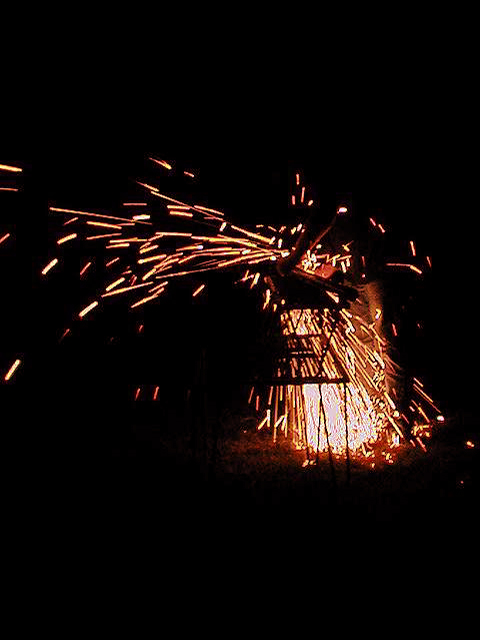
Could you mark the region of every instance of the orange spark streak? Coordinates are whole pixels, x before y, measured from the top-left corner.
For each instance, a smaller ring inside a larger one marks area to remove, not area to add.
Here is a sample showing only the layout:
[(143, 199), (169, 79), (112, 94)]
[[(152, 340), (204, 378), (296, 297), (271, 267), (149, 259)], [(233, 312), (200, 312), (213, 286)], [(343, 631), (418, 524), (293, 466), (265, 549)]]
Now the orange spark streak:
[[(53, 212), (65, 213), (69, 213), (77, 215), (81, 215), (85, 216), (101, 218), (115, 220), (124, 222), (128, 223), (132, 222), (130, 220), (125, 218), (108, 215), (74, 210), (55, 207), (49, 207), (49, 210)], [(140, 224), (146, 224), (151, 225), (151, 223), (145, 222), (140, 222)]]
[(109, 228), (118, 230), (122, 230), (122, 228), (120, 225), (116, 225), (108, 223), (93, 221), (86, 221), (86, 224), (92, 226), (105, 228)]
[(198, 295), (202, 292), (206, 285), (204, 284), (202, 284), (196, 289), (192, 295), (192, 297), (196, 297)]
[(0, 238), (0, 244), (1, 244), (9, 238), (11, 234), (10, 233), (6, 233), (5, 235)]
[(156, 232), (155, 235), (150, 239), (155, 239), (165, 237), (192, 237), (193, 233), (181, 232), (167, 232), (161, 231), (163, 232)]
[(84, 317), (99, 304), (98, 301), (95, 301), (89, 305), (79, 313), (79, 317), (82, 318)]
[(189, 176), (187, 177), (195, 178), (195, 175), (192, 173), (187, 171), (183, 171), (184, 175)]
[(106, 249), (125, 248), (130, 247), (130, 245), (128, 242), (125, 242), (117, 244), (107, 246)]
[(142, 281), (148, 280), (151, 276), (155, 274), (161, 267), (161, 265), (155, 265), (153, 268), (142, 276)]
[(62, 335), (59, 341), (60, 343), (71, 331), (68, 327)]
[(21, 359), (17, 359), (12, 365), (11, 367), (5, 376), (4, 379), (6, 382), (9, 381), (21, 363)]
[(301, 203), (304, 203), (305, 189), (304, 185), (302, 188), (301, 195)]
[(64, 222), (62, 226), (66, 226), (72, 223), (77, 221), (78, 219), (78, 217), (74, 217)]
[(125, 281), (125, 277), (121, 277), (107, 286), (105, 290), (106, 292), (110, 291), (115, 288), (118, 284), (120, 284)]
[(377, 226), (377, 224), (374, 219), (370, 217), (369, 219), (372, 225), (375, 227)]
[(58, 245), (63, 244), (69, 241), (78, 237), (76, 233), (73, 233), (71, 234), (59, 239), (57, 242)]
[(399, 336), (398, 335), (396, 327), (394, 323), (392, 323), (392, 330), (395, 337)]
[(12, 172), (21, 172), (24, 170), (21, 168), (17, 167), (8, 165), (0, 164), (0, 170), (2, 170)]
[(134, 215), (132, 219), (136, 221), (143, 220), (150, 220), (150, 215), (146, 214), (140, 214), (138, 215)]
[(143, 202), (126, 202), (122, 204), (124, 205), (122, 206), (147, 206), (147, 203)]
[(206, 207), (196, 204), (195, 203), (194, 208), (197, 210), (210, 213), (217, 214), (223, 217), (225, 214), (221, 211)]
[(239, 227), (232, 225), (231, 226), (232, 229), (237, 231), (254, 239), (256, 239), (263, 242), (270, 243), (271, 239), (266, 237), (249, 231), (240, 227)]
[(386, 263), (386, 266), (408, 268), (417, 273), (421, 275), (423, 273), (419, 268), (415, 266), (410, 264), (400, 263)]
[(90, 262), (87, 262), (80, 272), (80, 276), (83, 276), (84, 274), (87, 270), (92, 264), (91, 260)]
[(122, 234), (119, 232), (116, 232), (108, 234), (103, 234), (91, 236), (88, 236), (87, 235), (86, 240), (92, 240), (99, 239), (110, 238), (115, 236), (119, 236)]
[(414, 257), (416, 256), (416, 252), (415, 245), (413, 241), (410, 241), (409, 244), (410, 244), (410, 248), (412, 253), (413, 258)]
[(150, 157), (149, 159), (155, 163), (167, 169), (168, 170), (172, 170), (172, 166), (170, 164), (163, 160), (159, 160)]
[(106, 263), (105, 267), (109, 267), (115, 263), (120, 260), (120, 257), (118, 257)]
[(135, 308), (155, 299), (162, 293), (163, 289), (158, 291), (154, 294), (144, 298), (131, 305), (131, 309)]
[(167, 254), (157, 254), (159, 255), (151, 256), (146, 258), (142, 258), (137, 261), (138, 265), (142, 264), (149, 263), (149, 262), (162, 260), (166, 258)]
[(142, 246), (144, 247), (140, 248), (139, 253), (142, 254), (149, 252), (153, 250), (158, 249), (159, 245), (153, 245), (149, 246)]
[(292, 194), (291, 198), (292, 204), (293, 205), (297, 204), (296, 203), (295, 195)]
[(136, 390), (135, 397), (135, 401), (137, 401), (140, 394), (141, 389), (139, 386)]
[(0, 191), (7, 191), (14, 192), (18, 192), (19, 190), (18, 188), (6, 187), (0, 187)]
[(153, 283), (149, 282), (151, 283), (144, 283), (127, 287), (124, 287), (120, 289), (116, 289), (110, 292), (102, 294), (102, 297), (107, 297), (120, 294), (122, 293), (131, 291), (141, 287), (149, 286), (149, 285)]
[(50, 269), (51, 269), (59, 262), (57, 258), (54, 258), (51, 262), (46, 265), (42, 271), (42, 275), (46, 275)]
[(430, 268), (432, 268), (432, 264), (431, 259), (429, 256), (426, 256), (426, 259), (428, 264)]
[(193, 218), (193, 213), (187, 212), (186, 211), (170, 210), (169, 213), (169, 215), (174, 216), (184, 217)]
[(307, 204), (307, 206), (312, 206), (314, 202), (313, 200), (309, 200)]
[(299, 173), (296, 173), (296, 185), (298, 186), (300, 183), (300, 177)]
[(382, 234), (386, 233), (385, 232), (385, 231), (384, 227), (380, 224), (378, 224), (378, 228), (379, 228)]
[(154, 392), (153, 396), (153, 400), (156, 401), (158, 397), (159, 390), (159, 386), (156, 386)]

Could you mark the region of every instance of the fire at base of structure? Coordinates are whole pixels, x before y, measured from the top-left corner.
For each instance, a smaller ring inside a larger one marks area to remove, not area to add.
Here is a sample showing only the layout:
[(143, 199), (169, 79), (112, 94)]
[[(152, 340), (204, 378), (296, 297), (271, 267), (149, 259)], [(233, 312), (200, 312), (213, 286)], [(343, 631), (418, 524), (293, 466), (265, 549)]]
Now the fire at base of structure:
[[(348, 452), (370, 455), (373, 448), (379, 446), (385, 450), (397, 447), (405, 436), (406, 426), (392, 397), (396, 392), (388, 373), (387, 341), (381, 337), (380, 315), (375, 324), (368, 324), (368, 320), (344, 309), (332, 310), (293, 309), (281, 314), (281, 329), (286, 348), (276, 363), (276, 376), (270, 389), (265, 417), (258, 427), (273, 427), (274, 442), (278, 436), (278, 427), (285, 436), (289, 436), (296, 447), (318, 452), (341, 454)], [(412, 420), (413, 430), (416, 436), (427, 434), (434, 419), (429, 419), (419, 402), (413, 401), (419, 409), (418, 420)], [(431, 409), (436, 410), (432, 402)]]

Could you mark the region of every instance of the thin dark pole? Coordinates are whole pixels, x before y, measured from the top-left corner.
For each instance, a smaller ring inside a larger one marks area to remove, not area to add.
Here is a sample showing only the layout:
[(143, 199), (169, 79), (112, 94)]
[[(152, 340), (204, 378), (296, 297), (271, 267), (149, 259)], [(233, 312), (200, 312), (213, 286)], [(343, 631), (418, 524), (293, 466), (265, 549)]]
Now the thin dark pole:
[(346, 449), (346, 464), (347, 480), (347, 484), (350, 484), (350, 465), (349, 446), (348, 439), (349, 435), (348, 428), (348, 424), (347, 401), (347, 384), (345, 380), (343, 384), (344, 390), (344, 411), (345, 427)]

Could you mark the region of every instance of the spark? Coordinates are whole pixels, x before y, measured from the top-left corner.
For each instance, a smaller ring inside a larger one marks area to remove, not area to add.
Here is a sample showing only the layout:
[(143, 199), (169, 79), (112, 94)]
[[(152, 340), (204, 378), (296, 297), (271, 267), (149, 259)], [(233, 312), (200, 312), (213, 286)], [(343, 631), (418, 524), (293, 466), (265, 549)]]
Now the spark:
[(59, 342), (62, 342), (65, 337), (72, 332), (71, 331), (68, 327), (64, 332), (59, 340)]
[(348, 212), (348, 211), (347, 207), (343, 206), (342, 206), (340, 207), (339, 207), (337, 212), (340, 214), (343, 214)]
[(192, 297), (195, 297), (201, 293), (204, 289), (206, 285), (204, 284), (202, 284), (193, 292)]
[(78, 221), (79, 218), (78, 217), (74, 217), (64, 222), (62, 226), (66, 226), (71, 224), (77, 221)]
[(421, 275), (423, 272), (417, 267), (413, 265), (404, 263), (386, 263), (386, 266), (393, 267), (408, 268), (413, 271)]
[(103, 239), (107, 238), (111, 238), (116, 236), (120, 236), (122, 234), (119, 232), (115, 232), (113, 233), (105, 234), (90, 236), (86, 237), (86, 240), (90, 241), (91, 240)]
[(170, 210), (169, 215), (174, 216), (182, 217), (193, 218), (193, 213), (185, 211), (174, 210)]
[(123, 203), (123, 206), (147, 206), (147, 203), (145, 202), (127, 202)]
[(156, 401), (158, 397), (159, 391), (159, 386), (156, 386), (154, 392), (153, 397), (153, 401)]
[(107, 267), (107, 268), (111, 266), (115, 263), (119, 261), (121, 259), (118, 257), (107, 262), (105, 266)]
[(271, 238), (268, 238), (264, 236), (251, 232), (243, 228), (232, 225), (231, 224), (231, 229), (232, 229), (241, 233), (253, 239), (270, 244)]
[(120, 288), (122, 289), (116, 289), (107, 293), (102, 294), (102, 297), (107, 297), (131, 291), (142, 287), (148, 286), (152, 283), (148, 282), (147, 283), (143, 283), (136, 285)]
[(58, 246), (59, 245), (63, 244), (78, 237), (76, 233), (72, 233), (59, 239), (57, 242)]
[(192, 173), (188, 171), (184, 171), (183, 173), (188, 177), (195, 178), (195, 175)]
[(98, 301), (95, 301), (93, 302), (82, 310), (79, 314), (80, 319), (81, 318), (85, 317), (88, 313), (96, 307), (97, 307), (99, 303)]
[[(129, 223), (132, 222), (128, 219), (120, 217), (108, 215), (95, 213), (62, 208), (54, 207), (49, 207), (49, 211), (60, 213), (70, 213), (79, 216), (86, 216), (107, 219)], [(141, 222), (138, 224), (152, 224), (145, 222)]]
[(122, 277), (116, 280), (106, 287), (105, 291), (108, 292), (110, 291), (120, 284), (125, 281), (125, 277)]
[(415, 246), (414, 241), (410, 241), (409, 243), (413, 258), (414, 257), (416, 257), (416, 250)]
[(167, 254), (157, 254), (157, 255), (146, 257), (148, 258), (142, 258), (137, 261), (138, 264), (143, 264), (155, 261), (160, 261), (166, 258)]
[(87, 262), (80, 272), (80, 276), (83, 276), (88, 269), (89, 269), (92, 264), (92, 262), (90, 261), (88, 262)]
[(155, 163), (167, 169), (168, 170), (172, 170), (173, 167), (167, 162), (163, 160), (159, 160), (150, 157), (149, 159)]
[(200, 211), (218, 215), (222, 217), (224, 217), (225, 214), (221, 211), (215, 209), (209, 208), (196, 204), (195, 203), (194, 207), (196, 210), (200, 210)]
[(0, 170), (2, 170), (10, 172), (21, 172), (24, 170), (21, 168), (17, 167), (8, 165), (0, 164)]
[(19, 190), (18, 188), (8, 187), (0, 187), (0, 191), (13, 192), (18, 192)]
[(87, 220), (86, 223), (88, 225), (98, 227), (107, 228), (111, 229), (122, 230), (122, 228), (120, 225), (116, 225), (108, 223)]
[(467, 440), (466, 443), (465, 443), (468, 448), (474, 448), (475, 446), (475, 445), (471, 440)]
[(42, 271), (42, 275), (46, 275), (52, 268), (58, 264), (59, 260), (56, 258), (54, 258), (51, 262), (46, 265)]
[(5, 235), (0, 238), (0, 244), (1, 244), (7, 240), (11, 235), (10, 233), (6, 233)]
[(131, 310), (132, 309), (147, 303), (148, 302), (153, 300), (158, 297), (159, 293), (161, 293), (162, 292), (158, 292), (150, 296), (143, 298), (130, 306)]
[(14, 363), (12, 365), (9, 370), (6, 374), (4, 378), (4, 381), (8, 382), (12, 377), (17, 369), (21, 363), (21, 359), (16, 359)]

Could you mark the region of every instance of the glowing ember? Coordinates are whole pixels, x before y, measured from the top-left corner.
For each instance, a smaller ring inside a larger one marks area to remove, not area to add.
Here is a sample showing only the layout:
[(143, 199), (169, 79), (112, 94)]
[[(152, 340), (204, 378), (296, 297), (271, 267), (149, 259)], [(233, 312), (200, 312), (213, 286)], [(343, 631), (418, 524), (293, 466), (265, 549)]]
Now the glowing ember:
[(21, 363), (21, 359), (17, 359), (12, 365), (8, 372), (6, 374), (4, 378), (5, 381), (9, 381), (12, 377), (17, 369)]

